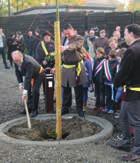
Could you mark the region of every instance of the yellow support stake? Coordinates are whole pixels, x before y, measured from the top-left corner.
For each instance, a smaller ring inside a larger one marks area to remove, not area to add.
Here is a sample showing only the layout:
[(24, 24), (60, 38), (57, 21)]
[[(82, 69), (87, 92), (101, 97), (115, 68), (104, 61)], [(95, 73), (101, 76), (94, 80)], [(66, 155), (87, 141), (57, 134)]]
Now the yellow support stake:
[(55, 37), (55, 60), (56, 80), (56, 130), (57, 138), (59, 141), (62, 137), (62, 118), (61, 114), (62, 104), (62, 97), (61, 80), (61, 53), (60, 49), (61, 45), (60, 36), (60, 21), (56, 21), (54, 25)]

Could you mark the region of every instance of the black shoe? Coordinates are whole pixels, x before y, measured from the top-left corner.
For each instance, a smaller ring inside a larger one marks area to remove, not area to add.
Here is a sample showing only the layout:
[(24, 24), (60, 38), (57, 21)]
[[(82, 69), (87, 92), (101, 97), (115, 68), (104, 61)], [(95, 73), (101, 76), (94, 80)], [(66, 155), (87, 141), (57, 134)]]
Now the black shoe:
[(84, 111), (79, 111), (78, 114), (80, 117), (85, 117)]
[(62, 113), (60, 114), (64, 115), (69, 113), (69, 110), (65, 109), (62, 109)]
[(38, 115), (38, 111), (33, 111), (31, 115), (32, 118), (37, 116)]
[(128, 152), (132, 151), (131, 150), (132, 145), (131, 145), (130, 141), (126, 139), (121, 139), (123, 140), (110, 140), (107, 144), (112, 147), (116, 149), (121, 150)]
[(5, 69), (10, 69), (10, 67), (9, 66), (5, 66)]

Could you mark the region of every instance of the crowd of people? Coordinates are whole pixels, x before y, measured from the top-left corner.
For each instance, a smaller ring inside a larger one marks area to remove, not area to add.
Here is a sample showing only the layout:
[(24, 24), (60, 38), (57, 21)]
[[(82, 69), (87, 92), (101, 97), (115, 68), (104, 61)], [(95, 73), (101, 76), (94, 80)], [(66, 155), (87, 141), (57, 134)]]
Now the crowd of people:
[[(105, 29), (92, 28), (88, 31), (85, 31), (84, 36), (79, 35), (77, 30), (70, 24), (66, 24), (62, 32), (61, 38), (62, 46), (61, 44), (62, 62), (62, 115), (69, 113), (72, 103), (72, 88), (74, 88), (77, 113), (80, 117), (84, 117), (87, 109), (88, 95), (88, 91), (93, 91), (96, 98), (96, 101), (94, 110), (112, 115), (116, 118), (120, 118), (120, 122), (123, 133), (123, 138), (119, 140), (116, 144), (112, 144), (110, 145), (116, 148), (121, 148), (131, 143), (131, 138), (129, 130), (130, 126), (133, 126), (135, 130), (134, 135), (135, 140), (134, 141), (132, 151), (129, 155), (122, 157), (122, 160), (136, 160), (140, 158), (140, 112), (139, 107), (140, 99), (140, 80), (139, 76), (140, 62), (140, 26), (137, 24), (132, 24), (125, 27), (124, 36), (122, 36), (122, 30), (120, 26), (116, 26), (112, 35), (108, 36)], [(50, 73), (55, 75), (55, 48), (52, 34), (48, 31), (46, 31), (40, 35), (39, 31), (32, 32), (30, 29), (25, 37), (20, 31), (6, 39), (6, 38), (1, 27), (0, 30), (0, 52), (2, 55), (4, 65), (7, 70), (9, 67), (6, 58), (6, 50), (12, 68), (14, 62), (16, 74), (23, 100), (28, 100), (28, 104), (29, 112), (32, 112), (32, 117), (38, 116), (38, 106), (41, 83), (44, 83), (44, 73)], [(45, 95), (45, 83), (43, 89)], [(34, 81), (31, 81), (33, 77)]]

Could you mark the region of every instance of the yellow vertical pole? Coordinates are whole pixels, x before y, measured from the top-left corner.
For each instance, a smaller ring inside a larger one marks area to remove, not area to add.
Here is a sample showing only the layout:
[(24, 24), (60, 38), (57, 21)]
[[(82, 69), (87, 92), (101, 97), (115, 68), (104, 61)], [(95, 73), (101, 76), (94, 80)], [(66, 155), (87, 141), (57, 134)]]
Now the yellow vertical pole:
[(60, 49), (61, 45), (60, 34), (60, 27), (59, 14), (58, 5), (58, 1), (56, 0), (57, 8), (56, 6), (57, 12), (56, 11), (57, 15), (57, 20), (54, 25), (55, 37), (55, 62), (56, 78), (56, 130), (57, 138), (58, 140), (62, 138), (62, 118), (61, 114), (62, 104), (62, 98), (61, 81), (61, 53)]

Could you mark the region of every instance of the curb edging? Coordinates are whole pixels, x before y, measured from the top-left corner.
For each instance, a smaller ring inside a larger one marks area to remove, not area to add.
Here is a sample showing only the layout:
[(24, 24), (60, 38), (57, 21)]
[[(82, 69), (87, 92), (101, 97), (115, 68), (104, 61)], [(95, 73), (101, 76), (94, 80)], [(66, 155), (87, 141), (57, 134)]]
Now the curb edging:
[[(15, 125), (24, 123), (26, 121), (26, 117), (18, 118), (4, 123), (0, 125), (0, 141), (7, 143), (10, 143), (18, 145), (34, 145), (49, 146), (66, 145), (79, 144), (83, 144), (91, 142), (97, 143), (102, 140), (104, 140), (108, 138), (112, 135), (113, 131), (113, 125), (108, 121), (102, 118), (94, 116), (86, 115), (85, 118), (86, 120), (94, 123), (100, 126), (102, 129), (100, 132), (92, 136), (77, 139), (69, 140), (51, 141), (31, 141), (27, 140), (17, 139), (10, 137), (4, 133), (6, 132), (12, 127)], [(39, 120), (48, 119), (55, 119), (56, 115), (54, 114), (41, 114), (34, 118), (35, 119)], [(75, 114), (69, 114), (64, 116), (63, 117), (63, 118), (68, 119), (68, 118), (72, 118), (74, 116), (78, 116)]]

